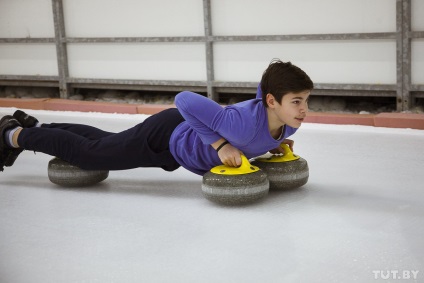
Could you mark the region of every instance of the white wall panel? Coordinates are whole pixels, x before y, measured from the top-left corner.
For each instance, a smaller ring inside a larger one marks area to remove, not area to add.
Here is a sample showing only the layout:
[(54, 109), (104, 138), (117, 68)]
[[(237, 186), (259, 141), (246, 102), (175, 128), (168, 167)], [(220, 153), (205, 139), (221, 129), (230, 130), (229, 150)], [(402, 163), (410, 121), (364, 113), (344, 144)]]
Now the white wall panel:
[(412, 0), (411, 3), (411, 10), (412, 20), (411, 22), (412, 26), (412, 30), (417, 31), (424, 31), (424, 1), (422, 0)]
[(412, 74), (411, 75), (411, 80), (412, 84), (424, 84), (424, 39), (418, 39), (413, 41), (412, 41), (411, 70)]
[(0, 44), (0, 74), (9, 75), (58, 75), (55, 45), (51, 44)]
[(0, 0), (0, 37), (7, 38), (41, 37), (54, 37), (53, 13), (51, 0)]
[(257, 35), (290, 34), (329, 33), (350, 33), (373, 32), (396, 32), (396, 0), (304, 0), (300, 1), (288, 0), (268, 0), (256, 1), (234, 0), (211, 0), (213, 31), (214, 35)]
[(203, 8), (202, 1), (196, 0), (142, 0), (144, 1), (134, 0), (64, 0), (64, 8), (66, 31), (68, 37), (120, 37), (167, 36), (202, 36), (204, 33), (203, 22)]
[(360, 83), (383, 84), (396, 84), (396, 45), (394, 41), (382, 41), (365, 42), (361, 41), (297, 42), (262, 43), (258, 42), (242, 43), (215, 43), (215, 79), (222, 81), (259, 81), (263, 72), (272, 58), (279, 58), (284, 61), (290, 61), (308, 73), (313, 81), (317, 83)]
[(121, 79), (160, 80), (206, 80), (206, 69), (204, 44), (200, 43), (145, 43), (143, 44), (68, 44), (68, 51), (70, 76), (75, 77)]
[[(412, 42), (411, 67), (411, 80), (412, 84), (424, 84), (424, 39), (413, 39)], [(420, 0), (411, 0), (411, 13), (412, 17), (411, 24), (413, 31), (424, 31), (424, 1)]]

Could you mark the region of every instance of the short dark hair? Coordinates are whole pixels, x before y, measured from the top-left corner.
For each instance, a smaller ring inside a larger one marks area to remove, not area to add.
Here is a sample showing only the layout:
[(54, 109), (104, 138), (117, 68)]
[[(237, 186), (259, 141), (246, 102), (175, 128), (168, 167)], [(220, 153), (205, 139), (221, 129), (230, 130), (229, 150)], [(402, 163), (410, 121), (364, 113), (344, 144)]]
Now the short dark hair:
[(313, 89), (313, 83), (309, 76), (302, 70), (298, 67), (294, 65), (290, 62), (283, 62), (278, 59), (273, 59), (266, 70), (264, 72), (261, 81), (262, 100), (265, 107), (268, 107), (266, 100), (266, 96), (269, 92), (274, 96), (277, 102), (281, 104), (282, 99), (284, 95), (291, 92), (293, 93), (297, 93)]

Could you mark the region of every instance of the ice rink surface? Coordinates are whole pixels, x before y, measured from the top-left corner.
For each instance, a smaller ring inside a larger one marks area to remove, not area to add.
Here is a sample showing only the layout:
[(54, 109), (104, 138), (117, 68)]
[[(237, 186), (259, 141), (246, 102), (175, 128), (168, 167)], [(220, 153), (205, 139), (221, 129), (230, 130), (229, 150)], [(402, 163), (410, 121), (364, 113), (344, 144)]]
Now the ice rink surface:
[[(310, 181), (302, 188), (286, 192), (271, 192), (267, 198), (255, 204), (238, 207), (219, 206), (205, 199), (201, 191), (201, 177), (181, 168), (171, 173), (158, 169), (139, 169), (110, 172), (109, 178), (97, 185), (87, 188), (62, 188), (51, 183), (47, 176), (47, 165), (51, 157), (41, 153), (23, 152), (13, 166), (0, 173), (0, 283), (95, 282), (285, 282), (424, 282), (424, 131), (339, 125), (304, 124), (294, 136), (296, 153), (309, 161)], [(136, 115), (38, 111), (28, 110), (43, 122), (70, 122), (90, 124), (111, 131), (121, 131), (142, 121), (146, 116)], [(13, 108), (0, 108), (0, 115), (13, 114)]]

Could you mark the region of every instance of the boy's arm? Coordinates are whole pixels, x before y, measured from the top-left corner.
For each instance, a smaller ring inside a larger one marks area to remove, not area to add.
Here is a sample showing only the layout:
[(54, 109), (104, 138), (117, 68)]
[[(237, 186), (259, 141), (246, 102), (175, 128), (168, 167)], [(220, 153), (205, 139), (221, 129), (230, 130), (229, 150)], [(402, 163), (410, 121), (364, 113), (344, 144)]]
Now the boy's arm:
[[(205, 97), (195, 93), (185, 91), (177, 95), (175, 99), (175, 103), (182, 116), (197, 133), (204, 144), (210, 144), (216, 150), (229, 138), (235, 140), (248, 140), (246, 133), (242, 128), (243, 118), (238, 111), (232, 110), (226, 110), (217, 103)], [(241, 165), (241, 151), (229, 143), (219, 148), (218, 155), (222, 163), (226, 165), (236, 167)]]
[(204, 144), (212, 144), (218, 141), (222, 138), (242, 141), (248, 139), (249, 131), (243, 130), (243, 124), (247, 122), (242, 120), (247, 118), (244, 117), (237, 111), (233, 109), (225, 109), (214, 101), (201, 95), (191, 92), (185, 91), (178, 94), (175, 99), (175, 103), (180, 113), (188, 123), (197, 133)]

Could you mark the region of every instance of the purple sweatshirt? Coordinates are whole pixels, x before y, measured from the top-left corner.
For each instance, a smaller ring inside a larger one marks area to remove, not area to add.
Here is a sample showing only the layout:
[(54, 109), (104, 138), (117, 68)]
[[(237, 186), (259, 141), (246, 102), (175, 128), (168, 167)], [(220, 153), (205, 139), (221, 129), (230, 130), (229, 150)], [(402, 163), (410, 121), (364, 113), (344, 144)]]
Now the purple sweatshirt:
[(170, 151), (179, 164), (190, 171), (200, 175), (203, 175), (215, 166), (222, 165), (217, 153), (211, 145), (222, 137), (231, 143), (230, 144), (239, 149), (248, 159), (259, 156), (266, 153), (270, 150), (277, 148), (284, 139), (295, 133), (297, 129), (285, 125), (281, 139), (277, 140), (272, 137), (268, 129), (268, 119), (266, 109), (263, 105), (261, 99), (254, 99), (245, 101), (223, 108), (217, 103), (201, 95), (191, 92), (185, 91), (178, 94), (175, 98), (175, 103), (180, 113), (184, 117), (185, 121), (178, 125), (172, 134), (170, 141)]

